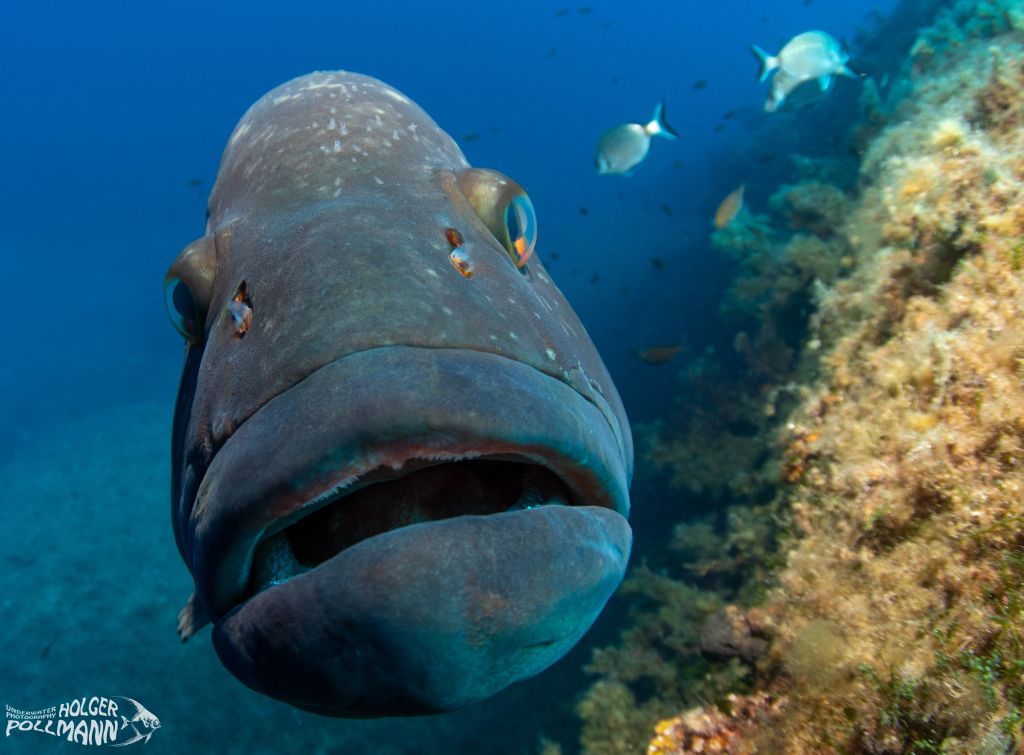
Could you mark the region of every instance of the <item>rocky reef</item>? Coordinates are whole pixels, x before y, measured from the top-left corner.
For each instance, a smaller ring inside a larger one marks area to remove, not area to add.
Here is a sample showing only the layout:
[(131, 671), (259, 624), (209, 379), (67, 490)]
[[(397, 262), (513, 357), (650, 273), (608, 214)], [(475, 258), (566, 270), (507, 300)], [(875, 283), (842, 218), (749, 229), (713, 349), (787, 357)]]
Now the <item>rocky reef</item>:
[(598, 651), (589, 669), (601, 677), (581, 701), (584, 752), (675, 752), (1006, 753), (1024, 749), (1024, 61), (1024, 14), (1018, 0), (963, 0), (946, 6), (919, 34), (898, 77), (886, 88), (866, 86), (849, 142), (862, 150), (854, 179), (829, 178), (826, 164), (796, 164), (797, 180), (774, 191), (767, 215), (743, 214), (713, 241), (735, 260), (736, 274), (721, 315), (735, 326), (734, 353), (689, 365), (680, 372), (678, 403), (701, 408), (640, 429), (642, 460), (685, 493), (729, 504), (676, 524), (665, 570), (637, 569), (625, 585), (634, 598), (632, 621), (617, 645)]

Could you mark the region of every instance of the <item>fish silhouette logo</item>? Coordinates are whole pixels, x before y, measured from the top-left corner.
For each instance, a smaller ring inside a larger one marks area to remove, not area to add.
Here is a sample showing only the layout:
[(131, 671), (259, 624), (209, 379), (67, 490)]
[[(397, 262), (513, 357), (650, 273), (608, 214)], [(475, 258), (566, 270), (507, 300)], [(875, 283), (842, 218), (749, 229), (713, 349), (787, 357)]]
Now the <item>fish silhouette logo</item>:
[(121, 715), (122, 722), (120, 731), (125, 732), (130, 729), (133, 733), (129, 738), (122, 742), (113, 743), (112, 746), (121, 747), (136, 743), (141, 740), (147, 743), (155, 731), (160, 728), (160, 722), (158, 718), (137, 701), (131, 698), (123, 697), (118, 697), (114, 699), (125, 701)]
[(160, 719), (137, 700), (121, 696), (102, 697), (94, 696), (74, 699), (51, 707), (37, 710), (23, 710), (6, 705), (6, 737), (25, 732), (34, 732), (60, 738), (86, 746), (99, 746), (122, 747), (140, 742), (148, 743), (154, 732), (161, 727)]

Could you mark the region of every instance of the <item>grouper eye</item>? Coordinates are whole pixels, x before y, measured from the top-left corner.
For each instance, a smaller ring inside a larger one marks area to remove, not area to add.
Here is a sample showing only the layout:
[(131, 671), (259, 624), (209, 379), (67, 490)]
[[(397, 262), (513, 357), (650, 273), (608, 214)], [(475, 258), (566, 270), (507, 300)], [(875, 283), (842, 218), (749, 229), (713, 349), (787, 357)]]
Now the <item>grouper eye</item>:
[(164, 301), (166, 310), (173, 326), (189, 344), (198, 344), (202, 339), (203, 328), (212, 291), (216, 262), (215, 242), (212, 236), (205, 236), (186, 247), (173, 262), (164, 279)]
[(512, 200), (505, 210), (505, 228), (508, 240), (506, 247), (512, 254), (517, 266), (521, 268), (533, 253), (537, 238), (537, 225), (536, 216), (532, 203), (527, 195), (523, 193)]
[(165, 280), (164, 289), (165, 307), (172, 324), (181, 336), (191, 343), (196, 342), (199, 329), (197, 306), (190, 288), (178, 277)]
[(519, 184), (497, 171), (487, 169), (469, 168), (457, 171), (458, 185), (468, 202), (492, 234), (511, 256), (517, 267), (522, 268), (533, 253), (537, 237), (537, 222), (535, 210), (528, 196)]

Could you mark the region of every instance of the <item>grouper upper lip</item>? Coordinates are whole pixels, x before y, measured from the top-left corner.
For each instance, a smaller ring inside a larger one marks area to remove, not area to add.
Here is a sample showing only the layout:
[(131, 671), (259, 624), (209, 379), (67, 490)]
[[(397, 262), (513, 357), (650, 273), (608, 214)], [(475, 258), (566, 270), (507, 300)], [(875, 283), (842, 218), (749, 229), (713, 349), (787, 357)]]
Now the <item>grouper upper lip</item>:
[(338, 491), (389, 468), (396, 470), (411, 461), (441, 461), (483, 457), (519, 458), (549, 468), (567, 486), (576, 502), (610, 509), (624, 517), (628, 512), (627, 473), (621, 445), (622, 430), (608, 410), (566, 383), (520, 361), (494, 353), (470, 349), (405, 346), (384, 346), (345, 355), (320, 367), (261, 406), (245, 420), (215, 454), (199, 486), (187, 532), (197, 590), (212, 618), (217, 619), (249, 597), (253, 549), (268, 535), (337, 497)]

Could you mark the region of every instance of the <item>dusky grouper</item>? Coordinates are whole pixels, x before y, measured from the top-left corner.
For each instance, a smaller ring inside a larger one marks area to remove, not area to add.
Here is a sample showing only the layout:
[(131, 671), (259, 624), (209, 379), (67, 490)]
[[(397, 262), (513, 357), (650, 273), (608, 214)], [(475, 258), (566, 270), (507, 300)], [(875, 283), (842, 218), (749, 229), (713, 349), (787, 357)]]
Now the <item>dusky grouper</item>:
[(195, 592), (178, 619), (183, 639), (212, 621), (214, 646), (225, 666), (249, 687), (307, 710), (338, 716), (405, 715), (447, 710), (481, 699), (548, 667), (571, 648), (595, 619), (623, 576), (632, 540), (627, 520), (633, 449), (629, 425), (618, 394), (591, 340), (532, 250), (537, 225), (532, 206), (519, 184), (494, 171), (471, 168), (455, 143), (409, 98), (372, 77), (330, 71), (303, 76), (274, 89), (252, 106), (231, 134), (209, 202), (206, 234), (179, 254), (164, 280), (168, 311), (187, 343), (172, 438), (172, 515), (177, 544), (194, 577)]

